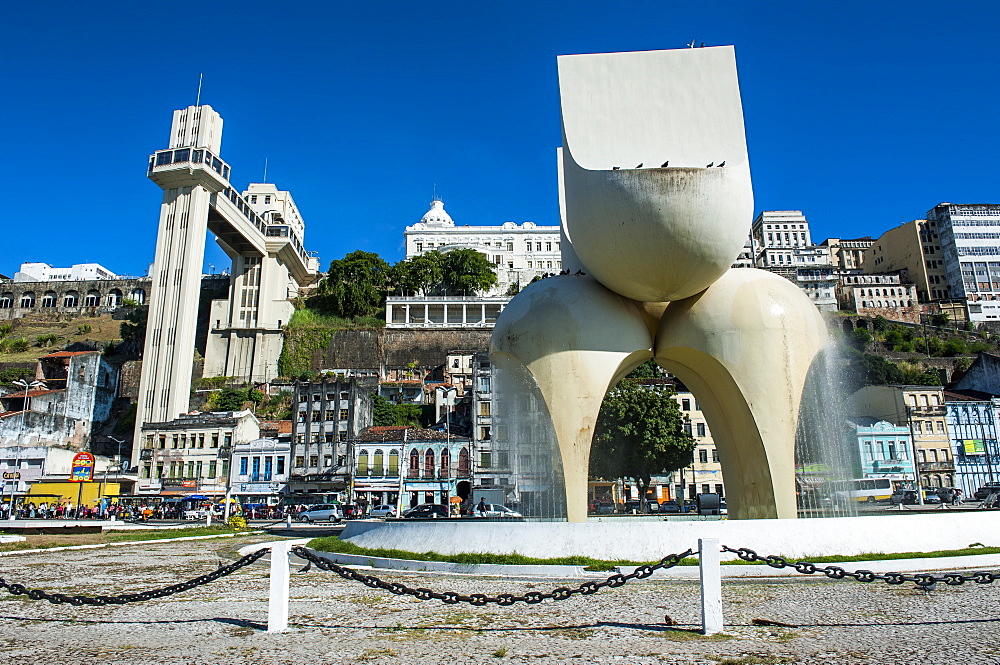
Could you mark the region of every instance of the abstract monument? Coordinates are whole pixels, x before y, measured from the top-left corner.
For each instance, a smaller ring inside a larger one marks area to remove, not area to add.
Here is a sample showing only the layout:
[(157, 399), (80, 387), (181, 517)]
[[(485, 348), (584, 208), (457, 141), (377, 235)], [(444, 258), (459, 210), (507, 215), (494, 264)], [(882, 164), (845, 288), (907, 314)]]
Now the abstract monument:
[(551, 421), (562, 464), (566, 516), (570, 522), (586, 521), (588, 463), (594, 427), (604, 394), (623, 376), (650, 357), (683, 381), (697, 395), (714, 436), (725, 474), (731, 519), (795, 518), (794, 451), (799, 409), (807, 372), (827, 341), (825, 326), (815, 306), (793, 283), (766, 271), (730, 268), (744, 243), (753, 211), (751, 181), (733, 46), (662, 51), (562, 56), (558, 62), (563, 130), (560, 171), (563, 273), (532, 284), (515, 297), (498, 319), (492, 338), (491, 358), (521, 364), (533, 378)]

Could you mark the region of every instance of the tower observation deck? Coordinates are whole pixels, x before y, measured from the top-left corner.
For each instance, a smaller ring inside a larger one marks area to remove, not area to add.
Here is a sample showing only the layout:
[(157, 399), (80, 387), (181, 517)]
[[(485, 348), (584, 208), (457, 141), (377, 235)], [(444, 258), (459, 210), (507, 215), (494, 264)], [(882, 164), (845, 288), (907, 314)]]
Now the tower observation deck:
[(211, 232), (232, 262), (228, 299), (212, 301), (204, 371), (204, 376), (226, 376), (246, 381), (263, 382), (275, 377), (282, 344), (282, 328), (295, 310), (288, 298), (296, 296), (300, 285), (316, 277), (319, 261), (304, 248), (304, 222), (290, 194), (269, 183), (252, 183), (244, 193), (237, 192), (230, 182), (231, 167), (219, 157), (223, 120), (208, 104), (174, 111), (169, 147), (150, 155), (147, 176), (163, 190), (154, 262), (151, 270), (152, 284), (135, 432), (137, 452), (143, 422), (167, 422), (188, 411), (197, 324), (198, 306), (207, 232)]

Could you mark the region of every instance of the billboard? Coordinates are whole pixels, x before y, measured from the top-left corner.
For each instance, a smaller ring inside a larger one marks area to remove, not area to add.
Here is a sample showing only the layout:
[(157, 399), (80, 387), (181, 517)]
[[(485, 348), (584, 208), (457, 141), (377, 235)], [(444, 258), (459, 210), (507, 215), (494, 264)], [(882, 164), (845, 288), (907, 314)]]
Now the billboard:
[(967, 439), (962, 441), (965, 455), (980, 455), (985, 454), (985, 449), (984, 440), (980, 439)]
[(95, 459), (92, 454), (85, 452), (80, 452), (75, 455), (72, 461), (71, 470), (69, 482), (91, 482), (93, 479)]

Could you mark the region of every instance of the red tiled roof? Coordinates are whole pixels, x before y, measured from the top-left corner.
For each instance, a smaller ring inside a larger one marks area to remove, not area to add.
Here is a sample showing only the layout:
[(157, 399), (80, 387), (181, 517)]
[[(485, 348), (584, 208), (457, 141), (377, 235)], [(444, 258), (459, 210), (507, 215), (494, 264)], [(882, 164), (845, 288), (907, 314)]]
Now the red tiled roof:
[(261, 421), (260, 425), (260, 429), (271, 429), (276, 430), (280, 434), (291, 434), (292, 430), (292, 420), (282, 420), (276, 421), (268, 420), (266, 421)]
[(80, 355), (95, 353), (99, 353), (100, 351), (92, 350), (90, 351), (79, 351), (75, 352), (65, 351), (54, 352), (54, 353), (39, 357), (40, 359), (47, 358), (55, 358), (70, 357)]
[(406, 441), (441, 441), (446, 439), (457, 440), (467, 438), (457, 436), (453, 434), (449, 437), (442, 431), (404, 426), (373, 426), (362, 431), (359, 436), (359, 440), (365, 442), (403, 442), (405, 433)]

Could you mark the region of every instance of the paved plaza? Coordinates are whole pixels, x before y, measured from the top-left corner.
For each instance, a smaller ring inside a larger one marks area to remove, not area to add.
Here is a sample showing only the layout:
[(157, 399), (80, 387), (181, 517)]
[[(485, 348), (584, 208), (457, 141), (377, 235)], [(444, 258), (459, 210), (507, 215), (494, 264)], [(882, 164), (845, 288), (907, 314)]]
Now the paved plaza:
[[(705, 663), (862, 663), (981, 664), (1000, 663), (1000, 644), (994, 639), (1000, 625), (1000, 585), (968, 584), (925, 592), (913, 588), (809, 578), (727, 581), (723, 582), (726, 628), (722, 635), (700, 636), (699, 587), (691, 581), (647, 580), (564, 601), (511, 607), (447, 605), (371, 589), (318, 570), (292, 573), (290, 631), (280, 634), (266, 634), (268, 569), (264, 560), (217, 582), (178, 595), (125, 606), (83, 607), (50, 604), (0, 592), (0, 634), (5, 663), (142, 664), (165, 662), (181, 664), (360, 663)], [(26, 586), (65, 593), (112, 594), (168, 585), (200, 575), (235, 557), (234, 549), (254, 541), (243, 538), (124, 545), (94, 550), (70, 550), (0, 556), (0, 577)], [(521, 593), (577, 585), (583, 580), (515, 579), (374, 572), (389, 581), (469, 594)], [(760, 619), (796, 626), (754, 625)]]

